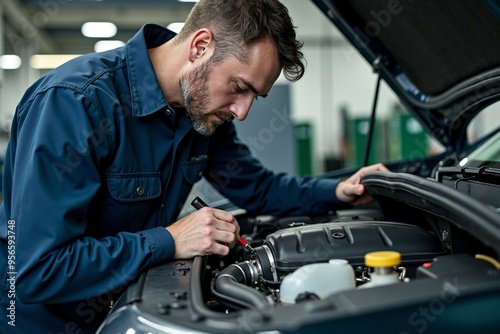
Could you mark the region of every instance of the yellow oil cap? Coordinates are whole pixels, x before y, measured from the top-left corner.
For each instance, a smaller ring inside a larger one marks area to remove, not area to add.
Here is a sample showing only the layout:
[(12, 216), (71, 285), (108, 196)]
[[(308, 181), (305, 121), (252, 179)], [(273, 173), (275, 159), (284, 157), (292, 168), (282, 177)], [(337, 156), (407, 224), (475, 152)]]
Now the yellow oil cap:
[(369, 267), (392, 267), (401, 264), (401, 253), (394, 251), (375, 251), (377, 252), (372, 252), (365, 254), (365, 265)]

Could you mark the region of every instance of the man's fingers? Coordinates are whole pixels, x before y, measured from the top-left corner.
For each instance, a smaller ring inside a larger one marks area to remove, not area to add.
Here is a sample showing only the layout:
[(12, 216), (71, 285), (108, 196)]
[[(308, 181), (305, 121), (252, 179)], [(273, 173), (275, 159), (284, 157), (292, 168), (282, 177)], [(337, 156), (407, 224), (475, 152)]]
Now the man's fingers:
[(205, 255), (214, 255), (225, 256), (229, 254), (229, 252), (230, 248), (227, 246), (223, 244), (217, 243), (215, 243), (212, 248), (214, 250), (210, 252), (205, 252), (204, 256)]
[(220, 236), (218, 236), (216, 240), (220, 242), (222, 242), (228, 245), (231, 245), (235, 243), (236, 239), (235, 233), (224, 232), (220, 231)]
[(345, 184), (343, 188), (343, 194), (349, 198), (350, 198), (362, 195), (364, 191), (364, 187), (362, 185), (358, 184)]
[(217, 230), (210, 233), (204, 238), (200, 240), (200, 245), (206, 245), (199, 251), (203, 254), (214, 254), (224, 256), (229, 253), (229, 249), (233, 247), (236, 239), (234, 233), (227, 232), (225, 231)]
[(363, 186), (358, 184), (359, 185), (353, 185), (353, 194), (358, 196), (362, 195), (364, 191), (364, 187)]
[(214, 217), (220, 220), (228, 222), (231, 222), (235, 220), (234, 215), (229, 212), (218, 209), (213, 208), (209, 208), (211, 211)]
[(230, 232), (237, 237), (239, 237), (240, 229), (239, 223), (237, 221), (234, 216), (230, 213), (225, 211), (214, 209), (214, 217), (218, 219), (216, 226), (217, 229)]

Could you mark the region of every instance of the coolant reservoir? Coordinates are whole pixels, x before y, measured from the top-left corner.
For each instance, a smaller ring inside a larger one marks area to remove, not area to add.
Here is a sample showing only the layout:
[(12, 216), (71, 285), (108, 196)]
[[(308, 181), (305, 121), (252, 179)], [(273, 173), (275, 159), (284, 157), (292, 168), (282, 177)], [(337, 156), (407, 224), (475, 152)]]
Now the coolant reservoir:
[(280, 289), (280, 299), (282, 303), (287, 303), (292, 304), (300, 294), (307, 293), (313, 293), (322, 299), (333, 293), (344, 290), (355, 289), (355, 277), (353, 268), (349, 264), (347, 260), (339, 259), (333, 259), (326, 263), (318, 263), (306, 265), (299, 268), (292, 273), (283, 278)]
[(373, 268), (373, 272), (370, 274), (371, 278), (370, 282), (364, 284), (359, 286), (359, 288), (368, 288), (372, 287), (397, 283), (401, 282), (399, 279), (398, 274), (393, 269), (394, 266), (398, 266), (401, 262), (401, 253), (394, 251), (378, 251), (376, 252), (372, 252), (365, 254), (365, 265)]

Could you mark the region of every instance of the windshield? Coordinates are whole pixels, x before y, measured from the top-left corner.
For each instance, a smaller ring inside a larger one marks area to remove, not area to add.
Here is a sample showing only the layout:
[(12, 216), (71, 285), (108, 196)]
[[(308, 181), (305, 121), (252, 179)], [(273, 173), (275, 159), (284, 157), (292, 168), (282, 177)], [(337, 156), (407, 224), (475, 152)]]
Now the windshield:
[(500, 131), (493, 136), (460, 162), (460, 166), (467, 167), (481, 167), (486, 166), (500, 168)]

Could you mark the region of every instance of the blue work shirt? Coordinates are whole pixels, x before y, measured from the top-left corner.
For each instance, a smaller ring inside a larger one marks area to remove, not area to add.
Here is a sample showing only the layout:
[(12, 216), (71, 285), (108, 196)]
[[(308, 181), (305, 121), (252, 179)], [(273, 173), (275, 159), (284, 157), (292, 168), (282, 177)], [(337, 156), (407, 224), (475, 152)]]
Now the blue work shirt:
[(285, 174), (273, 174), (252, 157), (248, 148), (239, 141), (233, 123), (224, 123), (211, 138), (197, 134), (183, 111), (172, 109), (164, 98), (148, 54), (148, 48), (157, 47), (173, 37), (175, 33), (156, 25), (146, 25), (123, 47), (102, 53), (86, 55), (66, 63), (40, 79), (27, 90), (16, 110), (4, 166), (3, 203), (0, 209), (0, 272), (4, 285), (1, 303), (0, 333), (94, 333), (107, 312), (110, 301), (142, 272), (152, 266), (172, 259), (175, 252), (174, 240), (165, 227), (175, 222), (193, 184), (205, 176), (219, 192), (238, 206), (250, 212), (266, 214), (292, 214), (323, 213), (341, 204), (335, 197), (336, 180), (293, 177)]

